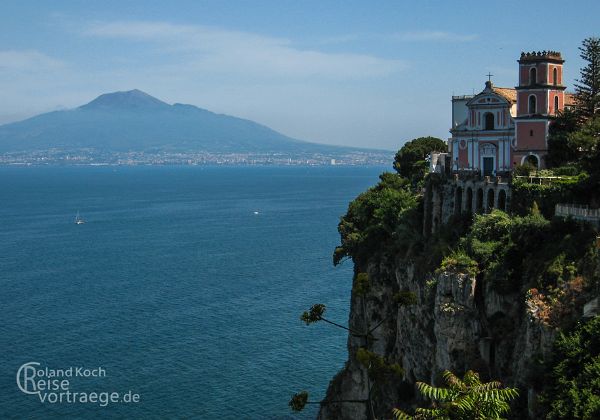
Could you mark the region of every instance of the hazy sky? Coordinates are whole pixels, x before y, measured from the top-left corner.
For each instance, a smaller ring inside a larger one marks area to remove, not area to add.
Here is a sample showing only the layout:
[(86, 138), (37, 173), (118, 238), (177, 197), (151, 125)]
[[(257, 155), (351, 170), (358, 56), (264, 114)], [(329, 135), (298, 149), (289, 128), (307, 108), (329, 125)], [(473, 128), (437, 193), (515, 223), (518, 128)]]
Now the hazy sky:
[(522, 50), (558, 50), (564, 54), (566, 80), (570, 88), (581, 67), (578, 46), (587, 36), (600, 36), (600, 1), (490, 1), (303, 1), (299, 0), (245, 1), (51, 1), (1, 0), (0, 11), (0, 124), (25, 118), (42, 112), (79, 106), (106, 92), (138, 88), (169, 103), (189, 103), (217, 112), (252, 119), (293, 137), (324, 143), (396, 149), (406, 140), (422, 135), (449, 136), (451, 95), (481, 91), (489, 70), (497, 86), (515, 86), (517, 78), (517, 60)]

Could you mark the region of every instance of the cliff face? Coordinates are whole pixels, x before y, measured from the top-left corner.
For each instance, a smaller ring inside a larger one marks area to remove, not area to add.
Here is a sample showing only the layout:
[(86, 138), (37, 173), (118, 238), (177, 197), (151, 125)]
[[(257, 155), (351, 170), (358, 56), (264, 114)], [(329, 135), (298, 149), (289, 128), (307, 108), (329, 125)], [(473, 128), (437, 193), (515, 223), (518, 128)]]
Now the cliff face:
[[(500, 380), (504, 385), (519, 387), (524, 410), (535, 416), (536, 360), (549, 354), (555, 335), (554, 330), (537, 317), (538, 308), (521, 293), (500, 295), (482, 281), (465, 274), (444, 272), (429, 276), (419, 274), (412, 263), (398, 259), (394, 261), (372, 261), (361, 269), (370, 275), (370, 291), (364, 298), (353, 292), (349, 324), (351, 329), (364, 331), (366, 326), (373, 327), (384, 318), (383, 323), (373, 333), (375, 339), (366, 344), (364, 339), (350, 335), (348, 341), (349, 359), (345, 367), (331, 382), (326, 401), (367, 399), (369, 383), (365, 368), (356, 361), (355, 355), (359, 347), (366, 347), (391, 363), (400, 363), (404, 369), (404, 382), (375, 384), (373, 388), (373, 412), (377, 418), (390, 418), (392, 407), (408, 408), (418, 402), (414, 385), (417, 380), (441, 386), (441, 373), (447, 369), (461, 376), (468, 368), (479, 372), (482, 378)], [(369, 418), (367, 404), (355, 403), (339, 403), (323, 405), (320, 418), (345, 419), (358, 419)], [(417, 304), (399, 307), (393, 297), (398, 291), (411, 291), (417, 298)]]

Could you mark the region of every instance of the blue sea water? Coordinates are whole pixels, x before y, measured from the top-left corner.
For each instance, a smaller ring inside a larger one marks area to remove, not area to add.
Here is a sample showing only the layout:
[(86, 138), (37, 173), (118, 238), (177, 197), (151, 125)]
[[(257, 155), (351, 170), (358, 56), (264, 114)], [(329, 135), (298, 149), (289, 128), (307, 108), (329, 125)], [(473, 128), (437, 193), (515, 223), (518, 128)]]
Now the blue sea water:
[[(352, 271), (350, 262), (334, 269), (331, 262), (332, 251), (339, 241), (336, 226), (349, 201), (376, 181), (381, 167), (0, 167), (0, 418), (151, 418), (254, 419), (315, 418), (316, 405), (299, 414), (292, 414), (286, 404), (293, 393), (306, 388), (314, 401), (322, 398), (330, 379), (342, 367), (346, 357), (346, 333), (328, 325), (304, 326), (298, 316), (316, 302), (326, 303), (328, 317), (344, 324), (347, 320)], [(106, 374), (99, 377), (69, 377), (69, 392), (111, 392), (139, 394), (141, 401), (125, 403), (40, 402), (38, 395), (22, 393), (17, 384), (18, 368), (28, 362), (40, 362), (39, 369), (102, 368)], [(82, 226), (73, 223), (77, 210), (86, 221)]]

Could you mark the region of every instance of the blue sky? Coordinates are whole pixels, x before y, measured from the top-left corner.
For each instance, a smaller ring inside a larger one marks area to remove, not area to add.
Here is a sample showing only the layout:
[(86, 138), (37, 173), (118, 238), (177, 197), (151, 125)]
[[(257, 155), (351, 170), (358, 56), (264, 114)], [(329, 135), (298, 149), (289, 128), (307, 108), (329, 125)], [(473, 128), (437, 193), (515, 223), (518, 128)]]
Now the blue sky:
[(1, 1), (0, 15), (0, 123), (11, 122), (43, 112), (82, 105), (102, 93), (138, 88), (169, 103), (189, 103), (217, 112), (253, 119), (292, 137), (324, 143), (396, 149), (406, 140), (427, 134), (447, 138), (450, 124), (450, 95), (481, 91), (489, 70), (497, 86), (515, 86), (517, 77), (517, 60), (521, 51), (553, 49), (564, 53), (566, 82), (571, 88), (582, 64), (577, 47), (585, 37), (599, 36), (600, 1), (375, 1), (144, 1)]

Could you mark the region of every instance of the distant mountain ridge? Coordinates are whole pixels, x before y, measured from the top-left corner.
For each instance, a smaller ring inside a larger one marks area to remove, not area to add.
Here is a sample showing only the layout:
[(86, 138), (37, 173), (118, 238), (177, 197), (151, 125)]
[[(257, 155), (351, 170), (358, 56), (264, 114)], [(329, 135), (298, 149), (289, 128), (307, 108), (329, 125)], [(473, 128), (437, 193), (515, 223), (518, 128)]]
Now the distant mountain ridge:
[(56, 149), (72, 150), (77, 149), (92, 149), (104, 151), (154, 151), (158, 150), (179, 151), (203, 151), (211, 153), (325, 153), (346, 150), (364, 150), (311, 143), (291, 138), (253, 121), (216, 113), (192, 105), (178, 104), (170, 105), (142, 91), (136, 89), (128, 91), (108, 93), (99, 96), (90, 102), (75, 109), (45, 113), (22, 121), (0, 126), (0, 153)]

